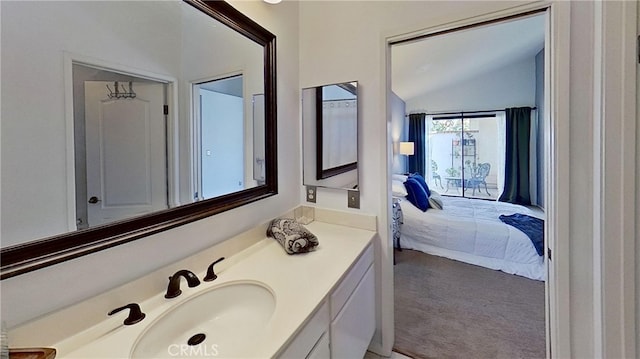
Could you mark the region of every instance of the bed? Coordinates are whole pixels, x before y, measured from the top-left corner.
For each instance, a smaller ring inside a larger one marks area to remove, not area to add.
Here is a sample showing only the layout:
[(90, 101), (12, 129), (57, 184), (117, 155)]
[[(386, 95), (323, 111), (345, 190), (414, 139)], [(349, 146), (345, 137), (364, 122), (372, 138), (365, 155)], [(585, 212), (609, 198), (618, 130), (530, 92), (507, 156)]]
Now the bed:
[(508, 215), (519, 213), (541, 218), (541, 214), (523, 206), (500, 202), (465, 198), (441, 196), (443, 205), (441, 210), (432, 208), (424, 212), (405, 199), (399, 199), (403, 217), (399, 243), (402, 248), (412, 249), (484, 267), (541, 281), (545, 280), (544, 259), (538, 253), (527, 235), (516, 228), (502, 222), (498, 217), (503, 214)]

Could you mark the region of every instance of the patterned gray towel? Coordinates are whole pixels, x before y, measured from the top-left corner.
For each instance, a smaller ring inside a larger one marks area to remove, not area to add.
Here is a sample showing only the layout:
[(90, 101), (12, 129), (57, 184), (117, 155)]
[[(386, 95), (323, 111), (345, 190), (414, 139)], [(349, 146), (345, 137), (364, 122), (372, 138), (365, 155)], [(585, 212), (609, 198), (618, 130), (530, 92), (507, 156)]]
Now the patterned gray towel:
[(269, 226), (266, 233), (267, 235), (277, 240), (283, 247), (288, 254), (304, 253), (315, 250), (319, 243), (317, 237), (300, 224), (293, 219), (287, 218), (277, 218), (272, 221)]

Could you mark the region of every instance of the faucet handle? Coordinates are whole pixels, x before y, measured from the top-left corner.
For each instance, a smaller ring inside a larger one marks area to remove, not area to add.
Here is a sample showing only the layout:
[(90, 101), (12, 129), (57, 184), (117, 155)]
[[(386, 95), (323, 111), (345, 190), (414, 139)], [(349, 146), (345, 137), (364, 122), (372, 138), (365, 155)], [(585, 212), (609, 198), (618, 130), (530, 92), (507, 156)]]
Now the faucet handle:
[(139, 304), (135, 303), (131, 303), (126, 305), (112, 310), (107, 314), (110, 316), (121, 311), (126, 309), (130, 309), (128, 317), (124, 321), (124, 325), (130, 325), (135, 324), (143, 320), (147, 315), (141, 311)]
[(202, 279), (205, 281), (212, 281), (216, 279), (217, 277), (217, 275), (215, 274), (213, 269), (214, 265), (220, 262), (225, 259), (225, 257), (221, 257), (210, 265), (209, 266), (207, 270), (207, 272), (204, 278)]

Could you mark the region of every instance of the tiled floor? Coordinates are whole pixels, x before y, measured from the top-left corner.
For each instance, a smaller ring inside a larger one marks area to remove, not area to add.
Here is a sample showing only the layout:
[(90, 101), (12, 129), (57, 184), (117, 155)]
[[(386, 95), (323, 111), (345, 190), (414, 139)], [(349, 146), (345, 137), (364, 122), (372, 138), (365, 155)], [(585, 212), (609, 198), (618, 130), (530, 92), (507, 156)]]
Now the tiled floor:
[[(368, 351), (365, 355), (363, 359), (387, 359), (387, 357), (384, 357)], [(392, 352), (391, 356), (388, 358), (393, 359), (411, 359), (411, 358), (402, 354), (394, 352)]]

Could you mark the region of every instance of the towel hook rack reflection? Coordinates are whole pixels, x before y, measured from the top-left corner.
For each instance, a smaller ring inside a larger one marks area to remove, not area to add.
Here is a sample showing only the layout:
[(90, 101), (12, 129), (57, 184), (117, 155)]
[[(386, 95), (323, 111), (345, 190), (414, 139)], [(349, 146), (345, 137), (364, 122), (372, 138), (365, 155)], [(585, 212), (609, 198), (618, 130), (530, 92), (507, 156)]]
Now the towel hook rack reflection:
[(111, 99), (118, 99), (127, 98), (132, 99), (137, 96), (133, 89), (131, 80), (128, 82), (129, 86), (128, 90), (122, 85), (117, 81), (115, 81), (114, 84), (115, 91), (113, 90), (107, 84), (106, 86), (109, 92), (108, 97)]

